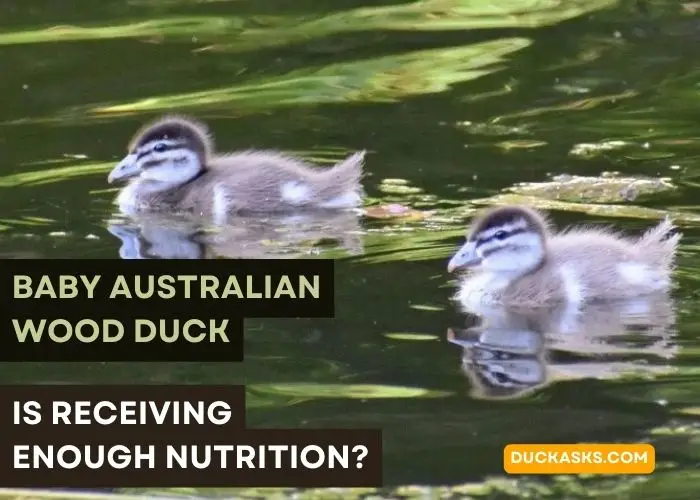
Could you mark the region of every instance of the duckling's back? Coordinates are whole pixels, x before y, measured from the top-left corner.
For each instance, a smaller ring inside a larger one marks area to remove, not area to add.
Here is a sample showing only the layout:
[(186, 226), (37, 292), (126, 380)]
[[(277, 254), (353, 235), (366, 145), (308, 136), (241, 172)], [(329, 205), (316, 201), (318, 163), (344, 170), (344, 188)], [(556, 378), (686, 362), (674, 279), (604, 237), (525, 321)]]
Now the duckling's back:
[(281, 212), (296, 208), (315, 208), (336, 209), (356, 207), (361, 204), (362, 191), (361, 182), (364, 152), (355, 153), (331, 168), (317, 168), (297, 159), (276, 152), (254, 151), (247, 151), (222, 157), (211, 164), (212, 181), (220, 190), (224, 191), (234, 211), (265, 212)]
[(356, 153), (331, 168), (317, 168), (309, 165), (300, 160), (272, 151), (247, 151), (223, 156), (215, 157), (202, 175), (187, 183), (164, 191), (142, 194), (141, 204), (150, 208), (168, 209), (218, 217), (236, 213), (283, 213), (300, 209), (336, 209), (351, 208), (361, 205), (363, 192), (361, 182), (364, 152)]
[(642, 238), (634, 239), (623, 236), (608, 229), (594, 228), (579, 228), (552, 237), (549, 243), (549, 252), (552, 266), (560, 271), (565, 286), (571, 295), (573, 287), (578, 287), (577, 293), (585, 299), (605, 299), (633, 297), (664, 290), (670, 286), (670, 273), (673, 266), (678, 235), (663, 239), (670, 228), (666, 226), (666, 222), (662, 222), (659, 226), (647, 232)]

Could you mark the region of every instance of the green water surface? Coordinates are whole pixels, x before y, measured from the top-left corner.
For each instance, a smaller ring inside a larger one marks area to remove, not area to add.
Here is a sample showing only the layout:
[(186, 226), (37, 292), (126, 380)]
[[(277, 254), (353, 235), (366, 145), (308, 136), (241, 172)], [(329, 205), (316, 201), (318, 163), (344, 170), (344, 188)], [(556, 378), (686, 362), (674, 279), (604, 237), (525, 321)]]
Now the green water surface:
[[(337, 258), (337, 320), (274, 320), (246, 322), (246, 360), (244, 364), (168, 363), (8, 363), (0, 365), (0, 383), (220, 383), (248, 385), (247, 425), (259, 427), (379, 427), (384, 429), (385, 490), (304, 492), (307, 497), (368, 496), (410, 497), (698, 499), (700, 491), (700, 369), (700, 310), (697, 305), (700, 171), (700, 3), (668, 0), (111, 0), (5, 0), (0, 7), (0, 254), (7, 258), (119, 258), (120, 241), (106, 229), (114, 223), (113, 190), (105, 176), (124, 151), (129, 137), (143, 122), (165, 112), (191, 113), (211, 124), (219, 149), (274, 148), (296, 152), (321, 164), (336, 160), (351, 150), (367, 149), (368, 216), (294, 238), (280, 250), (272, 237), (243, 252), (234, 242), (216, 250), (225, 256), (248, 256), (277, 251)], [(464, 320), (449, 300), (456, 284), (445, 268), (475, 206), (504, 201), (525, 201), (551, 210), (556, 223), (607, 222), (637, 233), (670, 210), (684, 234), (673, 300), (652, 329), (631, 335), (565, 338), (506, 370), (543, 370), (543, 375), (514, 389), (492, 390), (469, 369), (468, 354), (447, 339), (449, 329), (464, 329)], [(530, 441), (652, 442), (657, 448), (657, 471), (649, 477), (507, 477), (502, 470), (502, 445)], [(255, 490), (180, 490), (162, 493), (182, 495), (269, 496), (292, 493)], [(559, 175), (598, 177), (592, 187), (548, 185), (518, 187), (519, 183), (543, 183)], [(414, 209), (411, 217), (384, 217), (387, 203)], [(602, 176), (604, 172), (620, 172), (620, 179)]]

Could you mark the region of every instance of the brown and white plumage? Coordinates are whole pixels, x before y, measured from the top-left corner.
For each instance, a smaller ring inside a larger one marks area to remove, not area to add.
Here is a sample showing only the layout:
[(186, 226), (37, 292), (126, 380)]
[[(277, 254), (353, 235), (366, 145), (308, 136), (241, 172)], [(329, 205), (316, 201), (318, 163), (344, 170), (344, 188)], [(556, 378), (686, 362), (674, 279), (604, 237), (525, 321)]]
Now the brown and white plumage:
[(330, 168), (316, 168), (300, 159), (275, 151), (250, 150), (227, 154), (216, 154), (214, 144), (205, 125), (188, 117), (166, 116), (141, 128), (129, 144), (129, 154), (109, 173), (108, 182), (129, 180), (129, 184), (119, 194), (116, 201), (122, 212), (129, 214), (148, 211), (187, 212), (210, 216), (218, 221), (230, 214), (285, 213), (303, 210), (335, 210), (358, 207), (361, 203), (363, 194), (361, 184), (365, 151), (356, 153)]
[(668, 289), (680, 236), (668, 218), (638, 238), (629, 238), (607, 228), (579, 227), (556, 233), (542, 213), (523, 206), (507, 206), (486, 211), (472, 223), (466, 243), (453, 257), (448, 265), (449, 272), (464, 267), (472, 268), (472, 272), (463, 279), (456, 297), (468, 310), (485, 303), (533, 307), (560, 302), (578, 304), (590, 301), (636, 297)]

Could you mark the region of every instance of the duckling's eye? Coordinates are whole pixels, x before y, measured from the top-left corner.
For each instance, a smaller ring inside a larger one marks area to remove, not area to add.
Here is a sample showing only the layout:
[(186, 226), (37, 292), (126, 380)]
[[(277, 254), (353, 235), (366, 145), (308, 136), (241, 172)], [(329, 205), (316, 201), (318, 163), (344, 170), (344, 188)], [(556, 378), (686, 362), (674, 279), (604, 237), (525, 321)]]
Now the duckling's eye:
[(501, 240), (505, 239), (508, 235), (508, 233), (507, 232), (503, 230), (499, 230), (499, 231), (495, 233), (494, 238), (498, 240)]
[(157, 152), (164, 152), (166, 149), (167, 148), (165, 144), (161, 143), (157, 143), (153, 148), (154, 151)]

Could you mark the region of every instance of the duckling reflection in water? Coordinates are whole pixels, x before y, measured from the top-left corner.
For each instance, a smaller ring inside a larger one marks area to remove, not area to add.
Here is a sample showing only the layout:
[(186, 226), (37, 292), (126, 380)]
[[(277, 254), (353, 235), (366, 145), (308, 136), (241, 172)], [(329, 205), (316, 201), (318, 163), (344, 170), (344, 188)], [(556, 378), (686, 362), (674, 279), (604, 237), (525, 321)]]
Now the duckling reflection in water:
[(356, 208), (362, 205), (363, 190), (360, 182), (363, 174), (364, 151), (355, 153), (331, 168), (315, 168), (302, 160), (274, 151), (251, 150), (223, 155), (215, 153), (213, 140), (204, 124), (187, 117), (167, 116), (142, 127), (130, 142), (127, 156), (118, 163), (108, 176), (108, 182), (129, 181), (128, 185), (119, 193), (116, 202), (123, 214), (133, 214), (141, 212), (186, 212), (210, 217), (221, 225), (231, 214), (268, 214), (315, 210), (338, 210)]
[(515, 311), (498, 307), (479, 309), (478, 325), (463, 329), (448, 329), (447, 340), (463, 347), (462, 369), (472, 384), (472, 396), (485, 399), (506, 399), (522, 397), (555, 381), (592, 378), (609, 379), (632, 373), (654, 374), (669, 373), (674, 369), (667, 362), (677, 355), (679, 348), (675, 339), (675, 311), (669, 294), (656, 294), (643, 297), (585, 305), (576, 317), (571, 317), (571, 310), (563, 303), (555, 307)]
[(108, 228), (109, 232), (122, 241), (119, 254), (122, 259), (194, 259), (217, 258), (296, 258), (317, 252), (319, 242), (329, 243), (332, 248), (338, 248), (352, 255), (360, 254), (364, 251), (360, 223), (357, 215), (350, 212), (339, 212), (334, 214), (305, 214), (302, 219), (285, 217), (269, 217), (264, 219), (249, 217), (231, 217), (226, 226), (209, 227), (187, 217), (166, 216), (158, 214), (141, 214), (122, 222), (113, 222)]
[(668, 218), (637, 239), (627, 238), (609, 229), (580, 227), (557, 233), (553, 231), (544, 214), (530, 208), (516, 205), (491, 209), (477, 217), (471, 225), (467, 241), (448, 263), (448, 272), (469, 267), (473, 272), (462, 280), (456, 298), (463, 307), (470, 310), (485, 304), (515, 305), (530, 307), (546, 306), (562, 302), (579, 305), (592, 301), (631, 298), (669, 290), (677, 248), (681, 236)]

